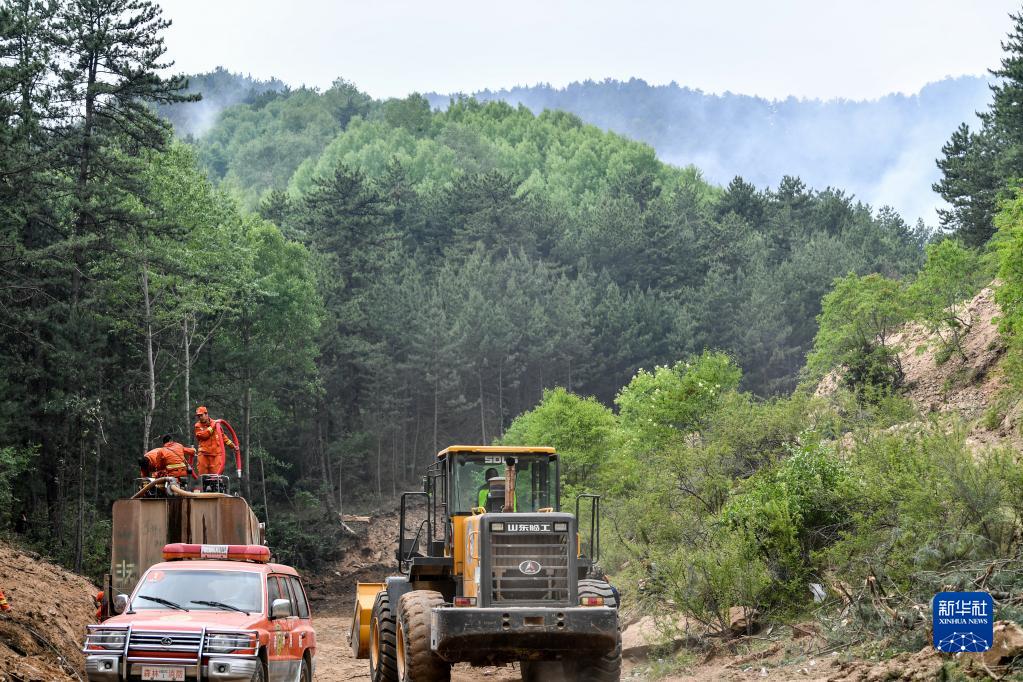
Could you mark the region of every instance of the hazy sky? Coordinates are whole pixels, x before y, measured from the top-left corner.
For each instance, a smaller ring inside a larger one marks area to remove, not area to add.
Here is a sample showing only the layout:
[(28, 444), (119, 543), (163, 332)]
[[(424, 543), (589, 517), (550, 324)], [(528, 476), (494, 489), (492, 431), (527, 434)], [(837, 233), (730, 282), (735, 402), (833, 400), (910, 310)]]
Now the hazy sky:
[(710, 92), (729, 91), (775, 98), (784, 96), (870, 98), (891, 92), (915, 92), (924, 84), (949, 75), (978, 74), (998, 63), (1001, 41), (1011, 26), (1008, 13), (1020, 9), (1020, 0), (860, 0), (854, 3), (831, 0), (628, 0), (520, 0), (500, 2), (477, 0), (163, 0), (164, 14), (175, 22), (167, 36), (169, 54), (181, 72), (200, 72), (219, 66), (260, 77), (278, 76), (290, 84), (325, 86), (341, 75), (375, 97), (400, 96), (413, 91), (463, 92), (541, 82), (563, 85), (574, 80), (640, 77), (652, 83), (676, 82)]

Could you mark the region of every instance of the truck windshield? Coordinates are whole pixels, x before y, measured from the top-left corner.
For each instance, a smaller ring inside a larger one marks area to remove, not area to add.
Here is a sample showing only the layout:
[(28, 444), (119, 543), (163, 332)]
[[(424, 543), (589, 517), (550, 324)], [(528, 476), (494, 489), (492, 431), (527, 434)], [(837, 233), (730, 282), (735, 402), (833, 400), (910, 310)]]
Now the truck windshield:
[[(557, 458), (548, 454), (515, 455), (516, 489), (515, 512), (533, 512), (546, 508), (557, 508)], [(473, 508), (484, 506), (488, 497), (486, 482), (488, 475), (504, 477), (506, 472), (505, 455), (468, 454), (455, 456), (453, 467), (454, 497), (454, 513), (469, 513)]]
[(262, 574), (255, 572), (188, 569), (163, 570), (155, 569), (149, 571), (139, 585), (131, 601), (132, 610), (151, 609), (226, 611), (263, 612)]

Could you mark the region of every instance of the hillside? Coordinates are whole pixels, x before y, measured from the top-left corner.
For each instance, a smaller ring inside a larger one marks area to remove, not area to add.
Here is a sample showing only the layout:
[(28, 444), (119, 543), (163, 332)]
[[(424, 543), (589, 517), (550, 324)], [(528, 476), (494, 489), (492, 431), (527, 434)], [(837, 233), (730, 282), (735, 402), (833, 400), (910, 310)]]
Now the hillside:
[[(979, 292), (963, 306), (965, 313), (963, 320), (969, 328), (962, 338), (963, 355), (942, 353), (942, 339), (921, 323), (907, 323), (892, 336), (891, 344), (899, 349), (898, 356), (905, 375), (902, 393), (911, 400), (918, 414), (951, 417), (960, 420), (967, 425), (970, 446), (977, 449), (999, 446), (1017, 447), (1022, 443), (1020, 429), (1020, 405), (1009, 397), (1005, 375), (1006, 343), (998, 329), (998, 321), (1002, 314), (995, 300), (995, 282)], [(817, 396), (832, 396), (841, 382), (841, 374), (833, 371), (821, 382), (816, 391)]]
[[(759, 187), (774, 186), (786, 175), (797, 175), (813, 187), (838, 187), (875, 206), (891, 205), (912, 223), (919, 217), (932, 225), (937, 198), (930, 187), (940, 176), (934, 162), (952, 131), (963, 121), (974, 122), (975, 112), (984, 108), (990, 95), (987, 77), (959, 77), (931, 83), (912, 95), (892, 94), (871, 101), (786, 99), (777, 101), (729, 92), (716, 95), (675, 84), (651, 85), (640, 79), (574, 82), (562, 88), (540, 85), (481, 91), (470, 95), (480, 101), (502, 101), (527, 107), (537, 113), (547, 109), (568, 111), (593, 125), (651, 144), (665, 163), (698, 166), (713, 183), (724, 184), (737, 175)], [(426, 95), (434, 107), (447, 108), (451, 96), (433, 93)]]
[(9, 613), (0, 613), (0, 682), (52, 682), (82, 679), (84, 660), (80, 652), (86, 625), (95, 622), (94, 597), (99, 590), (87, 580), (49, 563), (33, 553), (23, 551), (0, 541), (0, 587), (12, 607)]

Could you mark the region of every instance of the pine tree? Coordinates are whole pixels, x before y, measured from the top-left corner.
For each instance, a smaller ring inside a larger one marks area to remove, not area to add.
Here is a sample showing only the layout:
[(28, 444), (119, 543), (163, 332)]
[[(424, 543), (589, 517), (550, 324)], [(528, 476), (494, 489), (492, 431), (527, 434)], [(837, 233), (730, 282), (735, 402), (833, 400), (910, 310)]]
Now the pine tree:
[(997, 152), (990, 132), (986, 130), (975, 133), (963, 122), (942, 149), (942, 157), (936, 161), (943, 177), (932, 187), (951, 207), (938, 209), (939, 220), (942, 227), (953, 232), (966, 243), (972, 246), (984, 245), (994, 232), (993, 216), (997, 209), (997, 198), (1000, 187), (999, 174), (997, 170)]
[(1023, 12), (1011, 15), (1013, 26), (1006, 40), (1001, 43), (1003, 54), (1000, 68), (991, 70), (991, 74), (998, 79), (991, 87), (993, 96), (989, 111), (984, 118), (1004, 146), (1003, 164), (1005, 173), (1012, 178), (1023, 178)]
[(188, 85), (183, 76), (164, 78), (158, 73), (174, 64), (161, 61), (166, 51), (161, 33), (171, 24), (161, 16), (160, 8), (147, 0), (80, 0), (63, 6), (54, 24), (55, 45), (66, 57), (58, 67), (59, 95), (66, 108), (61, 134), (67, 163), (72, 173), (73, 216), (71, 233), (74, 256), (72, 295), (73, 307), (80, 298), (85, 245), (98, 238), (104, 240), (114, 236), (116, 229), (132, 219), (121, 209), (124, 197), (140, 190), (137, 180), (139, 152), (148, 149), (165, 149), (170, 126), (158, 116), (150, 105), (199, 100), (199, 96), (180, 94)]

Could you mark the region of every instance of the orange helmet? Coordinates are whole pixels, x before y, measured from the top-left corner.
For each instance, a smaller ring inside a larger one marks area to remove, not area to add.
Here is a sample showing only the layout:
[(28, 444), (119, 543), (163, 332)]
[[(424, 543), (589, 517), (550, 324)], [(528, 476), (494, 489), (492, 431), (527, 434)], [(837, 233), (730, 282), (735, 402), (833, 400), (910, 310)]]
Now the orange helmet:
[(208, 409), (204, 406), (199, 406), (196, 410), (196, 415), (208, 414)]

